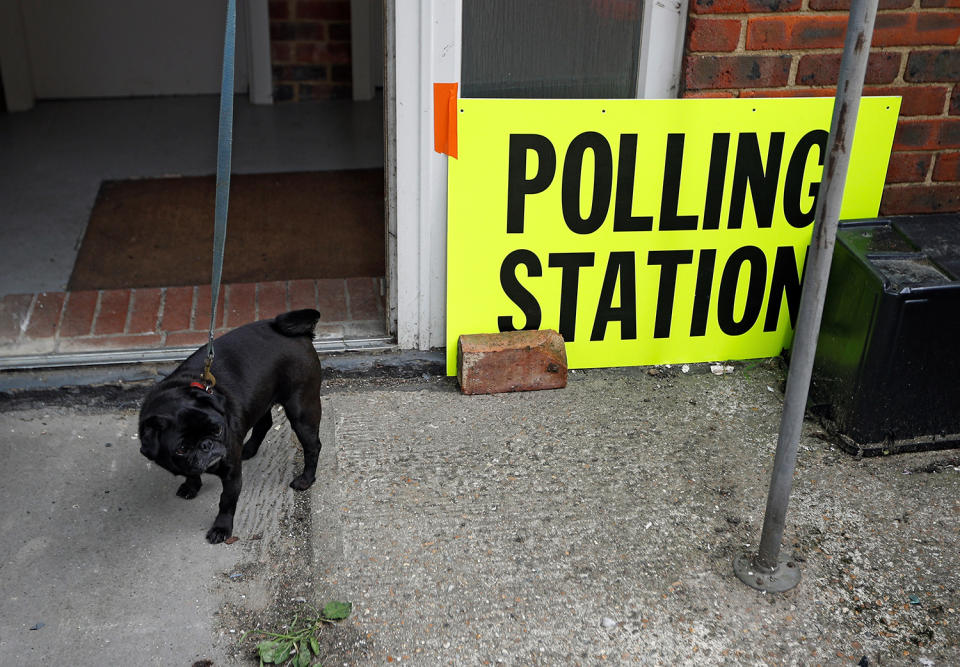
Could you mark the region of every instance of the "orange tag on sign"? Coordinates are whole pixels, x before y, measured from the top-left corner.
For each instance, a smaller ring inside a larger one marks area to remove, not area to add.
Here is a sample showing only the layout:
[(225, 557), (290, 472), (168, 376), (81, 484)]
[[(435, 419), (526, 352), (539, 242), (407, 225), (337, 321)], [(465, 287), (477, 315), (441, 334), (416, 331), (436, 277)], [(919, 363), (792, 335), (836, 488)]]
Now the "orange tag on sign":
[(435, 127), (434, 148), (436, 152), (446, 154), (454, 158), (458, 158), (457, 123), (457, 113), (458, 83), (434, 83), (434, 111)]

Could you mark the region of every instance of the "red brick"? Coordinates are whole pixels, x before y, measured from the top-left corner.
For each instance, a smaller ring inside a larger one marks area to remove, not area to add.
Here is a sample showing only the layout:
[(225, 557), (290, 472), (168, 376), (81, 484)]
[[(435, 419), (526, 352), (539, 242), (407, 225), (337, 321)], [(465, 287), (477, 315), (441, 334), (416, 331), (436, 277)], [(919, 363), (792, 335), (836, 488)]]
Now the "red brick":
[(61, 292), (38, 293), (25, 334), (27, 338), (35, 339), (42, 338), (53, 338), (56, 334), (61, 319), (63, 307), (67, 295)]
[(317, 281), (317, 308), (321, 313), (322, 321), (327, 322), (333, 322), (346, 321), (349, 317), (346, 299), (346, 281), (342, 279), (322, 279)]
[(937, 154), (935, 166), (933, 173), (933, 180), (939, 182), (960, 181), (960, 152), (955, 151)]
[(960, 50), (954, 49), (935, 49), (937, 50), (914, 51), (909, 54), (904, 74), (904, 80), (910, 82), (954, 82), (960, 79)]
[(520, 331), (489, 334), (463, 335), (458, 342), (458, 379), (463, 394), (487, 394), (504, 392), (564, 388), (567, 382), (567, 363), (563, 338), (555, 330), (541, 331)]
[(270, 0), (269, 5), (269, 16), (270, 20), (287, 20), (290, 16), (290, 0)]
[(876, 47), (895, 46), (954, 45), (960, 37), (960, 15), (954, 12), (921, 12), (911, 11), (900, 13), (882, 13), (877, 15), (872, 45)]
[(324, 38), (324, 24), (316, 22), (291, 21), (289, 22), (271, 22), (270, 27), (270, 34), (271, 42), (317, 41)]
[(208, 342), (208, 333), (200, 331), (181, 331), (167, 334), (164, 341), (164, 346), (169, 348), (172, 347), (181, 347), (198, 348)]
[(383, 314), (380, 306), (381, 300), (379, 289), (379, 280), (375, 278), (348, 278), (346, 282), (346, 288), (349, 299), (349, 319), (354, 320), (368, 320), (383, 319)]
[(952, 115), (960, 115), (960, 84), (954, 85), (954, 91), (950, 101), (949, 114)]
[(98, 291), (79, 291), (68, 293), (59, 333), (61, 338), (65, 338), (90, 335), (92, 328), (98, 297)]
[(880, 215), (896, 215), (947, 212), (960, 212), (960, 184), (936, 184), (932, 185), (920, 184), (921, 185), (889, 186), (884, 189), (880, 210)]
[(350, 43), (321, 43), (311, 42), (309, 43), (298, 43), (295, 48), (295, 59), (297, 63), (306, 64), (350, 64)]
[(290, 310), (296, 310), (308, 308), (317, 309), (317, 289), (316, 280), (310, 279), (301, 279), (299, 280), (291, 280), (288, 284), (288, 290)]
[(898, 96), (902, 97), (900, 112), (900, 116), (931, 115), (937, 115), (943, 112), (948, 89), (941, 86), (925, 86), (914, 85), (910, 86), (865, 86), (863, 95), (876, 96)]
[(268, 282), (266, 283), (258, 283), (257, 288), (257, 319), (270, 319), (291, 309), (287, 305), (287, 289), (286, 282)]
[(948, 148), (960, 148), (960, 119), (955, 119), (945, 118), (939, 121), (938, 144), (941, 149)]
[(149, 349), (161, 347), (162, 337), (159, 333), (152, 334), (128, 335), (94, 336), (61, 339), (58, 348), (58, 352), (64, 353), (94, 351), (131, 349)]
[(287, 81), (302, 81), (327, 80), (327, 67), (322, 65), (295, 65), (293, 66), (274, 66), (273, 70), (275, 79)]
[(321, 37), (318, 41), (302, 42), (296, 44), (294, 48), (294, 61), (303, 64), (322, 64), (329, 63), (334, 61), (329, 51), (326, 41)]
[(771, 12), (788, 12), (800, 10), (802, 5), (802, 0), (694, 0), (691, 4), (691, 13), (696, 14), (752, 13)]
[(163, 310), (163, 314), (160, 327), (162, 331), (182, 331), (191, 329), (195, 296), (195, 287), (172, 287), (166, 289)]
[(350, 97), (352, 88), (350, 85), (334, 84), (321, 84), (309, 83), (309, 84), (299, 84), (298, 100), (302, 101), (326, 99), (347, 99)]
[(835, 88), (786, 88), (788, 89), (752, 90), (744, 90), (740, 91), (740, 98), (780, 98), (803, 97), (835, 97)]
[(35, 298), (33, 294), (18, 294), (16, 295), (7, 295), (0, 299), (0, 344), (11, 343), (16, 341), (26, 327), (30, 312), (30, 308)]
[(907, 183), (924, 182), (932, 161), (932, 153), (892, 152), (886, 178), (886, 183)]
[(898, 127), (894, 139), (894, 150), (934, 150), (946, 148), (960, 148), (960, 119), (948, 118), (937, 118), (939, 119), (915, 120), (902, 120), (898, 122)]
[(687, 59), (687, 68), (685, 74), (685, 83), (688, 90), (735, 88), (760, 88), (785, 86), (788, 80), (791, 59), (790, 55), (772, 56), (762, 56), (744, 55), (742, 56), (692, 56)]
[(741, 21), (737, 19), (723, 19), (690, 17), (687, 27), (688, 42), (687, 47), (690, 52), (730, 52), (736, 50), (741, 30)]
[(686, 99), (707, 99), (730, 98), (736, 98), (736, 93), (728, 91), (695, 91), (693, 92), (686, 92), (681, 96)]
[(126, 328), (127, 319), (130, 307), (131, 293), (129, 289), (122, 289), (118, 290), (107, 290), (100, 293), (100, 301), (93, 328), (93, 335), (122, 334)]
[[(851, 4), (851, 0), (810, 0), (809, 5), (809, 9), (820, 11), (833, 11), (840, 10), (845, 11), (849, 10)], [(880, 0), (878, 8), (882, 10), (904, 9), (913, 6), (914, 0)]]
[(936, 128), (930, 121), (922, 120), (912, 121), (900, 120), (894, 137), (893, 150), (925, 149), (932, 150), (936, 149)]
[(276, 65), (279, 64), (287, 64), (293, 62), (293, 46), (289, 43), (272, 41), (271, 46), (271, 63)]
[(828, 16), (791, 15), (787, 16), (758, 17), (749, 19), (747, 25), (746, 50), (834, 48), (843, 46), (845, 36), (847, 20), (845, 16)]
[(226, 314), (224, 323), (226, 327), (233, 328), (256, 320), (256, 283), (240, 283), (228, 285), (226, 291)]
[[(210, 285), (203, 285), (196, 288), (196, 298), (192, 328), (199, 331), (208, 331), (211, 323), (211, 297), (212, 289)], [(224, 328), (225, 324), (225, 302), (224, 295), (225, 287), (221, 285), (221, 288), (218, 299), (216, 315), (214, 319), (214, 325), (216, 329)]]
[(300, 19), (319, 20), (337, 20), (342, 21), (350, 19), (350, 3), (346, 0), (297, 0), (296, 5), (296, 17)]
[[(746, 49), (751, 50), (833, 48), (841, 48), (844, 44), (847, 22), (847, 16), (799, 14), (749, 18), (747, 26)], [(946, 12), (928, 13), (906, 12), (887, 12), (877, 16), (872, 42), (872, 47), (923, 45), (954, 45), (960, 36), (960, 15)]]
[(955, 9), (960, 8), (960, 0), (921, 0), (921, 8), (951, 8)]
[[(802, 56), (798, 65), (796, 77), (796, 84), (818, 86), (836, 85), (838, 81), (842, 54), (819, 54)], [(878, 84), (889, 83), (895, 80), (899, 73), (901, 54), (894, 52), (874, 52), (869, 55), (865, 82), (871, 84)]]
[(132, 297), (132, 303), (127, 333), (134, 334), (147, 333), (157, 331), (159, 327), (159, 319), (160, 307), (163, 302), (163, 290), (159, 288), (134, 289)]

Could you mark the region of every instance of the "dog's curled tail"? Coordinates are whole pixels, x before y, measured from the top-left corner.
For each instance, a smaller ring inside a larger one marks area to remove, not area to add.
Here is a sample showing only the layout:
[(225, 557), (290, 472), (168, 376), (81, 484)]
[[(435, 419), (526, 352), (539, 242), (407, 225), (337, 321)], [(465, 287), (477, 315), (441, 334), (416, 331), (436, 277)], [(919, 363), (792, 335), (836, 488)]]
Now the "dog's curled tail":
[(319, 311), (312, 309), (302, 309), (281, 314), (276, 317), (272, 323), (273, 328), (283, 335), (290, 337), (306, 336), (312, 338), (314, 337), (314, 329), (321, 316)]

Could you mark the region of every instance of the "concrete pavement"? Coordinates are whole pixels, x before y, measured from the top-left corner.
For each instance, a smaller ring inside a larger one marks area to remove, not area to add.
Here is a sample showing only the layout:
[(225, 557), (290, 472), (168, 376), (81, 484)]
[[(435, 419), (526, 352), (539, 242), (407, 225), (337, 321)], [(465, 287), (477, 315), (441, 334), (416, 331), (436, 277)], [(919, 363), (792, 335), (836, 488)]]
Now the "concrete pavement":
[(320, 477), (309, 493), (296, 495), (287, 488), (300, 456), (283, 419), (245, 471), (234, 545), (212, 547), (203, 541), (220, 489), (213, 477), (193, 502), (174, 497), (177, 481), (141, 458), (135, 440), (135, 391), (93, 400), (62, 392), (5, 401), (0, 408), (0, 654), (13, 663), (57, 661), (73, 664), (247, 664), (255, 640), (237, 641), (246, 630), (280, 627), (309, 604), (342, 599), (355, 604), (351, 618), (321, 631), (322, 664), (830, 664), (960, 664), (960, 456), (956, 450), (857, 460), (832, 447), (815, 424), (806, 423), (784, 544), (803, 570), (800, 587), (781, 595), (766, 595), (745, 587), (732, 575), (731, 560), (740, 549), (756, 549), (779, 418), (781, 371), (768, 361), (715, 377), (706, 366), (574, 372), (566, 390), (466, 397), (446, 378), (328, 380), (325, 388)]

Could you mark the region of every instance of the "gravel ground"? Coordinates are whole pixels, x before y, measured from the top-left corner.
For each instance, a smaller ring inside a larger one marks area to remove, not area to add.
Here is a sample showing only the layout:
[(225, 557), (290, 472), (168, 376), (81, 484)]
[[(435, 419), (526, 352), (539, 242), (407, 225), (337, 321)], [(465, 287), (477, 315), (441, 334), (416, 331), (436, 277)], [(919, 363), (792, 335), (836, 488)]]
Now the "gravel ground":
[[(334, 379), (325, 385), (320, 474), (310, 493), (294, 494), (286, 485), (300, 461), (286, 421), (280, 418), (258, 457), (247, 463), (234, 545), (211, 547), (201, 540), (211, 515), (206, 510), (151, 526), (152, 542), (174, 533), (184, 577), (195, 574), (197, 610), (211, 608), (208, 630), (213, 662), (192, 661), (204, 652), (192, 646), (181, 664), (255, 664), (253, 629), (278, 631), (330, 599), (353, 602), (350, 619), (323, 627), (319, 635), (323, 665), (641, 664), (960, 665), (960, 456), (956, 449), (859, 460), (839, 450), (813, 421), (805, 424), (783, 546), (803, 571), (800, 586), (784, 594), (764, 594), (744, 586), (732, 573), (732, 560), (739, 552), (756, 550), (781, 410), (782, 370), (775, 361), (735, 365), (733, 372), (716, 377), (707, 367), (576, 371), (565, 390), (463, 397), (450, 379)], [(76, 415), (116, 414), (110, 438), (135, 422), (135, 392), (60, 396), (63, 424)], [(30, 399), (0, 409), (4, 426), (14, 427), (50, 410), (50, 399)], [(33, 656), (40, 633), (6, 623), (0, 629), (0, 649), (27, 646)], [(96, 609), (128, 617), (140, 602), (115, 593)], [(220, 489), (212, 478), (202, 502), (214, 503)], [(132, 480), (141, 469), (120, 459), (121, 470)], [(98, 587), (69, 594), (107, 597)], [(3, 573), (28, 566), (3, 560)], [(15, 453), (20, 441), (8, 438), (0, 443)], [(172, 478), (161, 490), (173, 494)]]
[[(449, 380), (336, 382), (327, 385), (327, 460), (332, 466), (311, 495), (313, 602), (340, 598), (354, 602), (353, 618), (326, 631), (326, 664), (658, 664), (854, 664), (960, 664), (960, 593), (955, 575), (960, 559), (960, 458), (955, 450), (856, 460), (831, 444), (816, 424), (806, 423), (783, 547), (802, 567), (802, 584), (786, 594), (766, 594), (747, 588), (731, 574), (734, 555), (757, 548), (781, 406), (781, 370), (767, 361), (715, 377), (706, 366), (575, 372), (564, 391), (463, 397)], [(279, 604), (276, 618), (289, 617), (297, 606)]]

